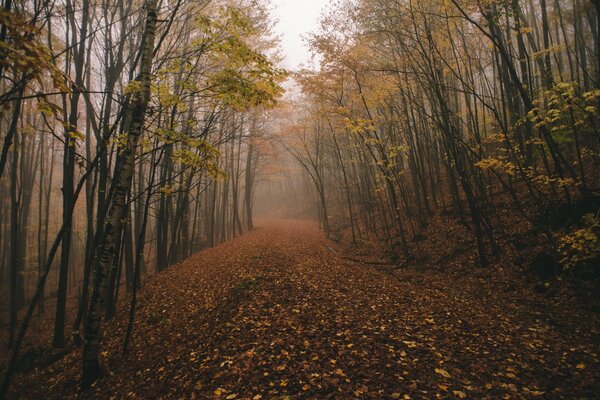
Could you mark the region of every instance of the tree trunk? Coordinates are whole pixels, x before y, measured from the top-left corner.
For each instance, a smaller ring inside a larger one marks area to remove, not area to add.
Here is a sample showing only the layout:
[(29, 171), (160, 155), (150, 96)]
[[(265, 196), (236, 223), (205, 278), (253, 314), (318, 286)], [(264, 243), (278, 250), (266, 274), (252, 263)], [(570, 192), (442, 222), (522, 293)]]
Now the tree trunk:
[(94, 274), (93, 289), (88, 314), (85, 325), (85, 338), (83, 352), (83, 362), (82, 385), (86, 389), (99, 377), (100, 369), (98, 357), (100, 349), (102, 311), (105, 306), (105, 300), (110, 268), (115, 249), (115, 242), (121, 230), (122, 218), (127, 196), (130, 190), (136, 151), (138, 141), (143, 131), (145, 115), (150, 96), (150, 86), (151, 74), (157, 18), (157, 0), (150, 0), (146, 3), (147, 13), (143, 42), (139, 77), (138, 75), (139, 91), (133, 97), (130, 105), (131, 117), (128, 128), (123, 131), (127, 134), (127, 145), (121, 154), (122, 162), (121, 166), (115, 173), (116, 187), (107, 218), (104, 224), (103, 237), (98, 254), (98, 260)]

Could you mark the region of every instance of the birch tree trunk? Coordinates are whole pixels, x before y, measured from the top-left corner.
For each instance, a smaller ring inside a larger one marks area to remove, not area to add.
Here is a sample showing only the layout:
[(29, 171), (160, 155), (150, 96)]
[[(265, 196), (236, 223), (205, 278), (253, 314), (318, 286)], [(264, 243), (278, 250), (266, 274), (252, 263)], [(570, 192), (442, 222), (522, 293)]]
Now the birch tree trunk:
[(83, 362), (82, 385), (86, 389), (96, 380), (100, 372), (98, 356), (100, 349), (102, 312), (105, 306), (111, 263), (114, 256), (116, 240), (121, 231), (123, 214), (127, 197), (130, 191), (137, 144), (143, 130), (145, 114), (150, 97), (150, 83), (157, 19), (157, 0), (150, 0), (146, 3), (147, 11), (146, 24), (142, 44), (140, 70), (137, 80), (139, 84), (139, 90), (132, 98), (131, 103), (125, 112), (131, 112), (131, 120), (124, 130), (127, 135), (127, 146), (122, 150), (120, 168), (116, 170), (114, 178), (116, 182), (114, 196), (104, 225), (103, 236), (99, 250), (93, 278), (93, 287), (88, 314), (85, 324), (85, 337), (83, 351)]

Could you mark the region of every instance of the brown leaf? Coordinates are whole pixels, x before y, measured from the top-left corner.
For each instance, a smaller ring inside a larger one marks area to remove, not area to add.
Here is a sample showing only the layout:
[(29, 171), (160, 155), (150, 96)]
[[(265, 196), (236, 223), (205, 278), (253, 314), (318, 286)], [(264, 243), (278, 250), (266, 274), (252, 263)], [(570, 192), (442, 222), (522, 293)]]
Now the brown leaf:
[(451, 376), (448, 372), (443, 369), (439, 368), (435, 368), (435, 372), (441, 375), (446, 378), (451, 378)]

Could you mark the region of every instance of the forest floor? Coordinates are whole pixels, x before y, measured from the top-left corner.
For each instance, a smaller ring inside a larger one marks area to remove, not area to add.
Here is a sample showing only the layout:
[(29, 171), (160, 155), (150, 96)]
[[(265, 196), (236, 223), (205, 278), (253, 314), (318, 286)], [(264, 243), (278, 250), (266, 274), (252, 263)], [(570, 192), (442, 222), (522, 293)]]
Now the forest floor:
[[(142, 290), (129, 354), (123, 357), (121, 350), (128, 312), (122, 309), (115, 321), (106, 324), (102, 362), (107, 372), (86, 397), (104, 398), (293, 399), (335, 399), (535, 398), (598, 398), (600, 379), (599, 347), (600, 319), (599, 314), (549, 303), (526, 292), (507, 292), (474, 276), (451, 277), (443, 273), (394, 270), (369, 266), (343, 258), (344, 250), (325, 238), (312, 221), (263, 221), (257, 229), (227, 243), (199, 253), (151, 279)], [(17, 376), (10, 396), (28, 399), (85, 397), (77, 390), (80, 373), (80, 351), (75, 348), (50, 366)]]

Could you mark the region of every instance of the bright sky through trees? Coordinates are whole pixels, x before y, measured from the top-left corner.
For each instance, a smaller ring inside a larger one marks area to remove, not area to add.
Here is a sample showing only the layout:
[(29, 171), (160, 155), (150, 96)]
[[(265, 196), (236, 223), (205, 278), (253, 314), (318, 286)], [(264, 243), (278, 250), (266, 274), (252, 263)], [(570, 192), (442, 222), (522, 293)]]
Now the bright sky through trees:
[(278, 21), (276, 28), (281, 37), (281, 45), (282, 51), (285, 57), (284, 62), (284, 67), (291, 69), (296, 69), (302, 64), (308, 65), (311, 59), (311, 55), (309, 50), (302, 38), (306, 34), (317, 30), (319, 17), (326, 6), (330, 4), (331, 0), (273, 0), (274, 12), (274, 16)]

